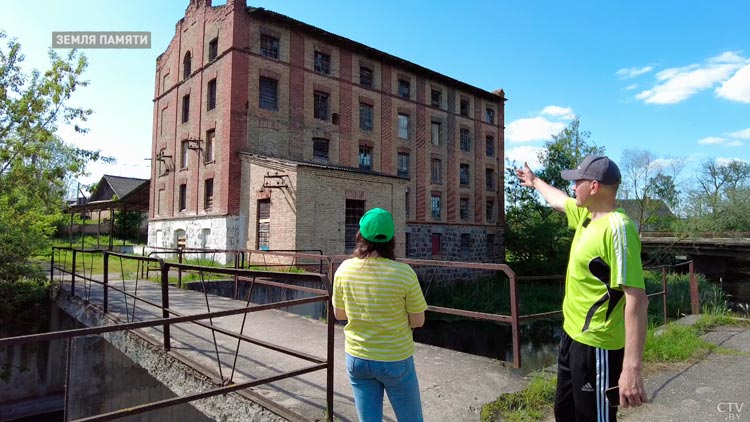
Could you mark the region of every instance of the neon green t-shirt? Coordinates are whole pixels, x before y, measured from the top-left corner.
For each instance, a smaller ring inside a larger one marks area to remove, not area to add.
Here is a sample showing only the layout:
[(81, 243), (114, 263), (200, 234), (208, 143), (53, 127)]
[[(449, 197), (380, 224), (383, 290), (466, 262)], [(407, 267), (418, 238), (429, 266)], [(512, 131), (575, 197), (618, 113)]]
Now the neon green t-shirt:
[(335, 273), (332, 302), (334, 307), (346, 311), (348, 321), (345, 327), (345, 349), (350, 355), (365, 359), (380, 361), (397, 361), (409, 358), (414, 353), (414, 344), (407, 313), (417, 313), (425, 311), (427, 306), (416, 275), (409, 265), (383, 258), (370, 258), (364, 259), (352, 258), (343, 262)]
[(587, 208), (577, 207), (573, 198), (565, 201), (565, 210), (569, 227), (576, 230), (571, 246), (566, 276), (565, 297), (563, 302), (564, 330), (573, 340), (595, 347), (611, 350), (623, 348), (625, 343), (624, 310), (625, 301), (622, 286), (644, 288), (644, 282), (641, 258), (641, 243), (635, 225), (621, 208), (593, 221)]

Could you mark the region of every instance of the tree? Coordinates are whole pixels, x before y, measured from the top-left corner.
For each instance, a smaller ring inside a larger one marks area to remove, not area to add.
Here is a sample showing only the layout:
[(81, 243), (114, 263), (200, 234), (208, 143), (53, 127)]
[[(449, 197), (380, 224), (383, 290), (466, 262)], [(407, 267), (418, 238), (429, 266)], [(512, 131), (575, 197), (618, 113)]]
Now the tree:
[[(76, 148), (65, 143), (57, 134), (58, 124), (73, 125), (78, 132), (85, 133), (86, 129), (81, 126), (93, 112), (89, 109), (70, 106), (69, 101), (75, 91), (89, 83), (81, 79), (87, 65), (86, 58), (74, 50), (63, 57), (49, 49), (50, 68), (43, 73), (36, 70), (26, 75), (20, 66), (24, 60), (20, 44), (13, 38), (4, 45), (0, 44), (0, 246), (0, 280), (13, 280), (25, 277), (35, 277), (39, 275), (28, 261), (30, 257), (42, 250), (53, 232), (55, 221), (59, 218), (63, 203), (64, 179), (84, 174), (86, 162), (102, 158), (99, 152)], [(6, 34), (0, 30), (0, 43), (5, 42)]]
[[(506, 260), (517, 273), (525, 275), (547, 275), (564, 273), (567, 262), (569, 247), (573, 232), (568, 229), (565, 216), (545, 204), (535, 191), (521, 186), (515, 175), (516, 163), (507, 162), (505, 191), (506, 197)], [(567, 127), (545, 144), (539, 158), (544, 168), (536, 173), (550, 184), (571, 194), (570, 183), (561, 178), (562, 170), (576, 167), (587, 154), (604, 154), (604, 148), (595, 145), (589, 141), (589, 132), (579, 130), (580, 121), (576, 116)]]
[(560, 173), (564, 170), (576, 168), (587, 155), (603, 155), (605, 149), (589, 142), (590, 132), (580, 130), (580, 118), (576, 115), (568, 126), (558, 134), (552, 136), (552, 140), (545, 143), (544, 148), (539, 152), (538, 157), (544, 169), (538, 175), (548, 183), (572, 196), (571, 183), (563, 179)]
[(682, 229), (688, 232), (700, 232), (713, 231), (717, 232), (750, 231), (750, 214), (746, 213), (750, 202), (750, 163), (738, 160), (720, 162), (714, 159), (704, 161), (697, 175), (695, 188), (690, 191), (687, 210), (689, 218), (683, 225)]
[(675, 180), (684, 167), (684, 159), (658, 159), (651, 151), (630, 149), (624, 151), (620, 164), (622, 175), (622, 181), (618, 197), (631, 202), (636, 205), (628, 208), (629, 215), (636, 223), (639, 232), (647, 225), (661, 229), (668, 227), (671, 223), (672, 218), (663, 207), (677, 208), (679, 193), (676, 186)]

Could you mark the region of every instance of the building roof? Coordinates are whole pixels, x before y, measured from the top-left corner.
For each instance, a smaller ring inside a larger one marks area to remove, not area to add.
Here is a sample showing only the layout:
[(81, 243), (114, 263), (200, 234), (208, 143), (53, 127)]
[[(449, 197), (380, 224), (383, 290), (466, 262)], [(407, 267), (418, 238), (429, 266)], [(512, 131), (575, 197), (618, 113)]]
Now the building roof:
[(101, 198), (96, 195), (105, 192), (104, 184), (108, 185), (117, 197), (117, 198), (121, 198), (127, 195), (131, 192), (145, 183), (149, 182), (150, 179), (142, 179), (118, 176), (110, 175), (104, 175), (98, 184), (96, 189), (92, 194), (88, 201), (112, 199), (113, 198)]
[(675, 216), (664, 201), (660, 199), (645, 198), (643, 202), (635, 199), (620, 199), (616, 200), (617, 206), (622, 207), (631, 218), (636, 218), (640, 215), (641, 207), (641, 202), (645, 203), (648, 210), (648, 214), (647, 217), (672, 218)]
[(149, 204), (149, 197), (150, 179), (142, 179), (109, 175), (104, 175), (100, 180), (90, 198), (85, 203), (69, 207), (69, 212), (79, 212), (87, 210), (116, 209), (148, 210)]
[(352, 40), (332, 33), (276, 12), (264, 8), (248, 7), (247, 10), (249, 14), (260, 19), (272, 21), (298, 28), (303, 31), (314, 34), (332, 43), (346, 48), (354, 52), (365, 54), (385, 62), (396, 64), (400, 68), (422, 74), (427, 74), (438, 80), (453, 85), (458, 86), (467, 91), (494, 101), (506, 101), (505, 94), (502, 89), (491, 92), (458, 80), (419, 65)]

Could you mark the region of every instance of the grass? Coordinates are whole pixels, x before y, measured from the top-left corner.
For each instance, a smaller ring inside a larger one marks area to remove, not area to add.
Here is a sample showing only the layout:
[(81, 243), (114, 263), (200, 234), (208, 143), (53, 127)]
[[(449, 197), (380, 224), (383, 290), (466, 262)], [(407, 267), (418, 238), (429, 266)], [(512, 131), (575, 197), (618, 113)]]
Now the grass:
[[(725, 307), (704, 307), (702, 316), (695, 325), (689, 326), (672, 323), (661, 327), (651, 326), (648, 331), (644, 354), (645, 370), (661, 365), (697, 361), (712, 352), (738, 354), (750, 357), (750, 353), (735, 352), (721, 347), (702, 339), (703, 335), (715, 327), (724, 325), (745, 324), (749, 323), (733, 317)], [(538, 375), (529, 384), (526, 389), (515, 393), (502, 395), (494, 401), (483, 406), (481, 414), (481, 422), (508, 421), (522, 422), (540, 421), (551, 413), (554, 401), (555, 377), (545, 377)]]
[(501, 421), (524, 422), (539, 421), (551, 412), (555, 394), (556, 382), (556, 377), (548, 374), (536, 374), (526, 388), (518, 392), (502, 395), (492, 402), (483, 406), (481, 413), (481, 422)]

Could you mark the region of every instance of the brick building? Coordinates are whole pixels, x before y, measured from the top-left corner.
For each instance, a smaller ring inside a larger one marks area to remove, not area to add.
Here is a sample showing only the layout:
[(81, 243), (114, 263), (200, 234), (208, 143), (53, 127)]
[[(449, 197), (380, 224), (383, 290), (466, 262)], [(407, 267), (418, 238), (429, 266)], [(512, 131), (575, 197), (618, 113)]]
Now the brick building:
[(245, 0), (228, 0), (226, 5), (212, 7), (211, 0), (191, 0), (166, 51), (157, 58), (154, 100), (153, 155), (149, 245), (174, 246), (178, 235), (187, 236), (187, 246), (226, 249), (322, 249), (325, 254), (344, 254), (351, 245), (353, 225), (365, 210), (377, 206), (391, 209), (396, 221), (399, 256), (495, 262), (501, 257), (503, 210), (504, 91), (488, 92), (378, 50), (268, 10), (246, 6)]

